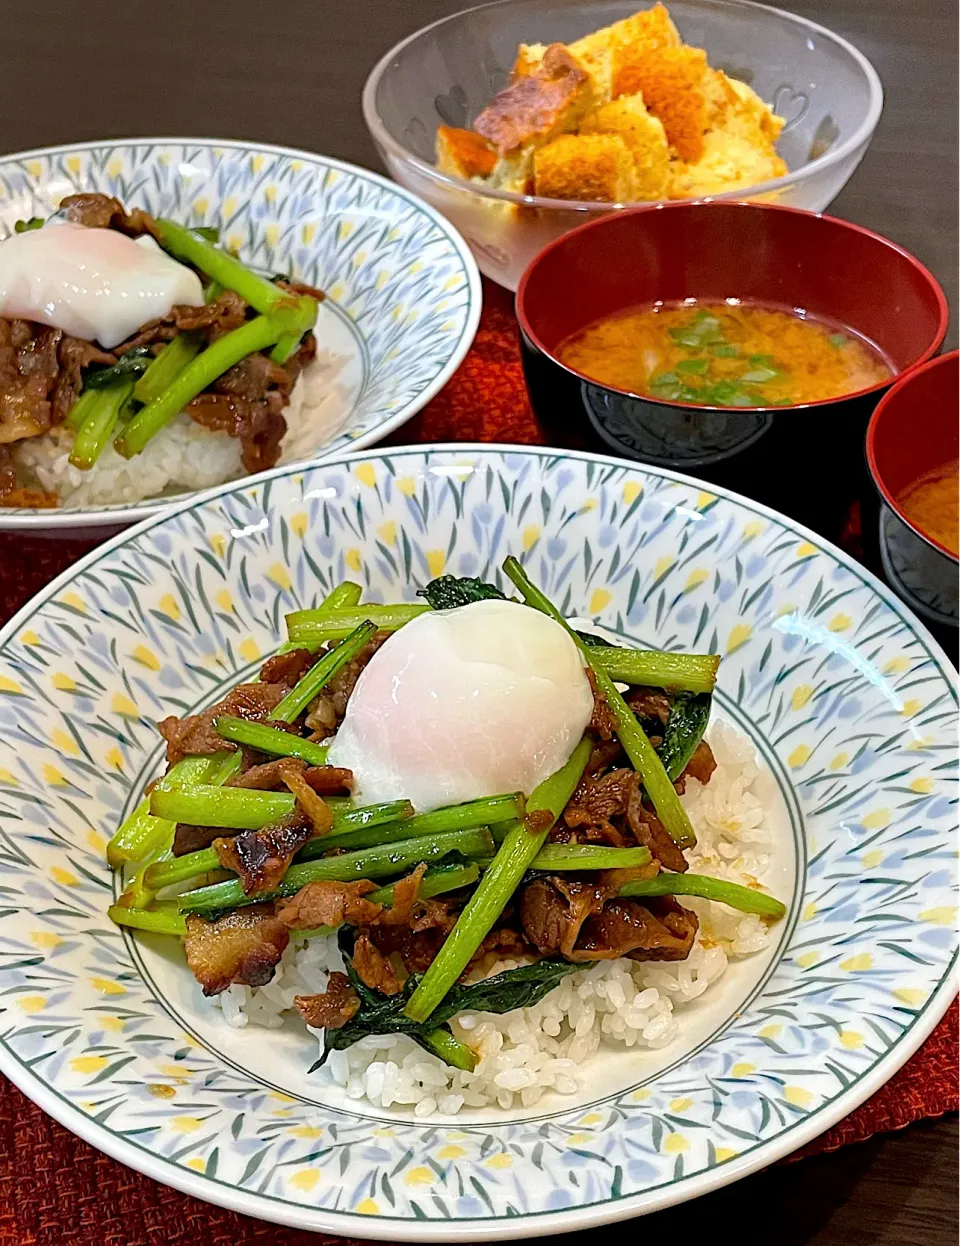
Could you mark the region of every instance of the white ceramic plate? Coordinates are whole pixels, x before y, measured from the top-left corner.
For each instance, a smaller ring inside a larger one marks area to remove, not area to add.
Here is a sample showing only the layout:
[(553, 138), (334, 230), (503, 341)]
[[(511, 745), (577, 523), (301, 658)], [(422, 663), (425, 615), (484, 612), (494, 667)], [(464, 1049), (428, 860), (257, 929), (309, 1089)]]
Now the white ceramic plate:
[[(223, 242), (254, 267), (267, 272), (287, 272), (328, 292), (316, 328), (319, 348), (338, 358), (330, 402), (304, 434), (284, 445), (282, 463), (305, 463), (371, 444), (403, 424), (440, 390), (464, 357), (476, 332), (481, 306), (480, 275), (467, 245), (443, 216), (399, 186), (367, 170), (309, 152), (259, 144), (211, 139), (128, 139), (41, 149), (0, 158), (0, 239), (10, 233), (18, 219), (49, 215), (69, 193), (93, 190), (116, 196), (127, 208), (140, 207), (186, 224), (219, 226)], [(0, 529), (89, 539), (121, 528), (196, 494), (182, 493), (133, 503), (39, 510), (0, 507)]]
[[(689, 1199), (773, 1162), (841, 1119), (891, 1076), (931, 1031), (955, 990), (956, 700), (954, 672), (924, 629), (885, 588), (845, 555), (760, 505), (661, 470), (543, 449), (453, 446), (347, 458), (234, 485), (137, 527), (88, 555), (39, 595), (0, 633), (0, 732), (7, 746), (0, 775), (0, 1068), (51, 1115), (104, 1151), (165, 1183), (246, 1214), (326, 1232), (421, 1242), (526, 1237), (598, 1225)], [(685, 1010), (679, 1038), (662, 1052), (611, 1049), (595, 1061), (580, 1095), (546, 1097), (530, 1111), (478, 1110), (440, 1121), (353, 1103), (308, 1069), (316, 1048), (303, 1029), (232, 1031), (207, 1008), (172, 942), (122, 935), (103, 915), (116, 886), (101, 858), (106, 838), (162, 765), (154, 719), (213, 702), (278, 644), (283, 613), (314, 602), (345, 576), (362, 581), (370, 600), (406, 598), (440, 571), (493, 577), (507, 552), (518, 552), (557, 604), (637, 643), (723, 653), (718, 708), (754, 740), (773, 791), (774, 887), (791, 906), (769, 953), (740, 963), (711, 1002)]]

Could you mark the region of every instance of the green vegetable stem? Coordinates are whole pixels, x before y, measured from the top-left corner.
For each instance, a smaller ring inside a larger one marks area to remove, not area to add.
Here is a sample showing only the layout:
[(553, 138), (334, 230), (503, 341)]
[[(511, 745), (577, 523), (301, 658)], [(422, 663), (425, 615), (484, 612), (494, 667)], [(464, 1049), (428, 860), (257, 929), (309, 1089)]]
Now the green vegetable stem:
[(772, 896), (758, 890), (712, 877), (689, 873), (661, 873), (650, 879), (632, 881), (621, 887), (619, 894), (623, 896), (638, 897), (673, 895), (691, 895), (725, 904), (740, 911), (776, 919), (782, 918), (786, 913), (786, 906)]
[(588, 761), (592, 747), (591, 741), (585, 737), (577, 746), (564, 766), (535, 789), (528, 799), (524, 821), (515, 822), (433, 962), (407, 1004), (405, 1012), (412, 1020), (423, 1022), (428, 1018), (462, 973), (509, 900), (572, 795)]
[(394, 605), (386, 606), (367, 605), (356, 608), (304, 610), (287, 615), (286, 620), (289, 640), (300, 646), (315, 647), (329, 640), (346, 636), (361, 623), (368, 620), (375, 625), (376, 630), (392, 632), (400, 628), (417, 616), (430, 610), (428, 605)]
[(247, 897), (239, 880), (230, 880), (185, 893), (178, 898), (181, 911), (214, 912), (281, 896), (293, 895), (308, 883), (316, 881), (355, 881), (359, 879), (378, 879), (402, 874), (421, 862), (434, 863), (455, 852), (467, 858), (482, 857), (492, 854), (494, 847), (489, 832), (484, 829), (404, 840), (290, 866), (276, 891), (267, 896)]
[(580, 649), (586, 661), (593, 669), (598, 690), (604, 693), (609, 707), (617, 721), (617, 733), (631, 763), (639, 774), (660, 820), (670, 835), (681, 848), (693, 846), (696, 841), (690, 820), (656, 752), (609, 675), (593, 662), (593, 656), (598, 650), (584, 643), (549, 600), (531, 582), (517, 560), (511, 556), (504, 562), (504, 571), (517, 587), (528, 604), (548, 615), (566, 629)]

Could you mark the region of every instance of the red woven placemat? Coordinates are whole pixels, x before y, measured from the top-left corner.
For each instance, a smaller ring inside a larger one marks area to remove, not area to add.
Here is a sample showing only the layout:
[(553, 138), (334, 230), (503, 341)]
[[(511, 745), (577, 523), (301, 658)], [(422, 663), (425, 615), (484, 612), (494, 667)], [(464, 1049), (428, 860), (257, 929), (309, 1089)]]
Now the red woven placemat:
[[(256, 1243), (289, 1246), (356, 1246), (356, 1240), (282, 1229), (198, 1202), (133, 1172), (89, 1147), (52, 1121), (4, 1079), (0, 1078), (0, 1246), (198, 1246), (245, 1246)], [(510, 294), (486, 284), (482, 319), (475, 343), (455, 377), (421, 414), (390, 440), (396, 443), (461, 440), (533, 443), (541, 441), (525, 395)], [(800, 1156), (838, 1148), (958, 1108), (957, 1001), (934, 1033), (894, 1079), (864, 1105), (801, 1152)], [(0, 623), (5, 620), (47, 582), (91, 548), (91, 544), (0, 536)]]

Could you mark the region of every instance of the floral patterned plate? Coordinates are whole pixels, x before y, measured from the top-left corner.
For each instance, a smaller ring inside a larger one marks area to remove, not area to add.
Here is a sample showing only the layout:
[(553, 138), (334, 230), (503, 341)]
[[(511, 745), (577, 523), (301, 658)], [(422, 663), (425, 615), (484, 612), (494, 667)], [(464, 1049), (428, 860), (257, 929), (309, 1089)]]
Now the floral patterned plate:
[[(956, 697), (953, 671), (925, 630), (888, 591), (846, 556), (764, 507), (663, 470), (541, 449), (452, 446), (358, 455), (237, 483), (143, 523), (88, 555), (35, 598), (0, 634), (0, 977), (0, 1068), (50, 1114), (100, 1149), (163, 1182), (253, 1216), (350, 1236), (438, 1242), (524, 1237), (600, 1224), (687, 1199), (752, 1172), (800, 1146), (852, 1110), (896, 1071), (931, 1031), (955, 990)], [(771, 953), (731, 980), (712, 1009), (692, 1010), (676, 1041), (661, 1052), (609, 1050), (580, 1096), (543, 1098), (534, 1108), (420, 1121), (408, 1110), (355, 1105), (307, 1070), (316, 1049), (303, 1031), (231, 1031), (204, 1006), (171, 942), (123, 935), (104, 916), (115, 885), (102, 859), (106, 838), (161, 766), (155, 719), (210, 703), (278, 644), (284, 612), (314, 603), (337, 580), (357, 578), (372, 600), (411, 598), (416, 586), (443, 571), (492, 577), (507, 551), (518, 552), (561, 607), (643, 644), (721, 652), (720, 710), (751, 736), (775, 790), (779, 888), (791, 906)]]
[[(371, 444), (403, 424), (437, 393), (463, 359), (476, 332), (481, 306), (480, 274), (468, 246), (444, 217), (404, 189), (370, 171), (310, 152), (260, 144), (212, 139), (127, 139), (43, 149), (0, 157), (0, 240), (11, 232), (17, 219), (49, 215), (69, 193), (95, 190), (186, 224), (219, 226), (223, 242), (249, 264), (268, 273), (288, 272), (328, 292), (317, 325), (318, 347), (331, 355), (331, 398), (296, 442), (289, 436), (282, 461), (304, 463)], [(182, 493), (135, 502), (40, 511), (0, 507), (0, 530), (20, 529), (35, 535), (86, 538), (116, 531), (195, 493)]]

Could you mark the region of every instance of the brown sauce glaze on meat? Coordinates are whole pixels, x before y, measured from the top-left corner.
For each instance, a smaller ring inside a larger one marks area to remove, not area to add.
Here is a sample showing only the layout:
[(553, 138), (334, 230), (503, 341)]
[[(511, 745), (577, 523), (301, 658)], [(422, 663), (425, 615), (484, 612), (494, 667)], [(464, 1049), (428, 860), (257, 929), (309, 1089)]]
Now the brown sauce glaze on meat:
[(304, 771), (303, 778), (313, 791), (321, 795), (349, 794), (353, 790), (354, 782), (353, 772), (349, 768), (322, 765), (310, 767)]
[(390, 961), (372, 941), (366, 933), (361, 933), (356, 940), (351, 959), (354, 970), (367, 987), (387, 995), (393, 995), (401, 992), (403, 984)]
[(214, 840), (213, 845), (221, 865), (237, 874), (246, 895), (264, 894), (275, 890), (286, 872), (295, 854), (313, 835), (313, 827), (298, 808), (292, 813), (275, 823), (254, 831), (244, 831), (232, 837), (221, 837)]
[(361, 1002), (345, 974), (334, 970), (329, 976), (325, 992), (308, 996), (295, 996), (294, 1005), (307, 1025), (315, 1029), (339, 1029), (353, 1018), (359, 1010)]
[(698, 919), (693, 912), (685, 909), (671, 897), (651, 897), (643, 901), (632, 898), (622, 898), (609, 901), (600, 914), (590, 916), (582, 927), (574, 960), (615, 959), (621, 956), (643, 961), (677, 961), (686, 959), (691, 951), (698, 928)]
[(42, 434), (63, 421), (79, 395), (82, 384), (81, 369), (94, 363), (109, 365), (116, 362), (116, 356), (90, 343), (26, 320), (0, 318), (0, 446)]
[(543, 955), (561, 955), (572, 963), (623, 957), (647, 960), (680, 960), (689, 955), (698, 926), (696, 915), (682, 908), (670, 897), (652, 897), (648, 900), (616, 897), (615, 884), (608, 880), (589, 883), (555, 876), (536, 880), (526, 886), (521, 901), (521, 916), (525, 935)]
[(171, 716), (158, 723), (158, 729), (167, 742), (167, 763), (172, 766), (188, 755), (205, 755), (236, 747), (219, 736), (214, 729), (213, 722), (219, 716), (233, 716), (256, 722), (266, 720), (287, 693), (287, 686), (280, 684), (252, 683), (238, 685), (219, 702), (200, 714), (181, 718)]
[(307, 648), (297, 648), (284, 653), (274, 655), (266, 660), (260, 670), (259, 677), (261, 682), (282, 684), (291, 689), (315, 663), (318, 657)]
[(688, 868), (688, 863), (682, 851), (677, 845), (654, 813), (643, 805), (638, 783), (630, 795), (627, 811), (627, 821), (636, 841), (649, 849), (651, 856), (668, 870), (679, 873), (685, 872)]
[(142, 209), (134, 209), (128, 214), (116, 198), (101, 193), (85, 192), (68, 196), (59, 203), (59, 211), (71, 222), (95, 228), (113, 228), (134, 237), (149, 234), (159, 242), (160, 236), (154, 218)]
[(365, 898), (377, 887), (373, 882), (364, 879), (354, 882), (317, 881), (306, 884), (294, 895), (278, 901), (276, 911), (278, 919), (291, 929), (312, 929), (323, 926), (336, 927), (344, 923), (355, 926), (365, 926), (377, 920), (383, 910), (382, 904)]
[(172, 851), (174, 857), (182, 856), (211, 846), (215, 840), (224, 836), (223, 828), (205, 826), (186, 823), (177, 823), (175, 830)]
[(298, 809), (309, 820), (316, 835), (325, 835), (330, 831), (333, 821), (332, 810), (305, 780), (304, 775), (307, 765), (301, 760), (287, 757), (281, 759), (278, 765), (278, 771), (287, 787), (296, 799)]
[(184, 943), (188, 965), (207, 996), (218, 994), (234, 983), (255, 987), (263, 986), (273, 978), (275, 968), (289, 942), (289, 933), (286, 927), (275, 918), (270, 905), (256, 905), (239, 909), (213, 922), (192, 914), (187, 916)]

